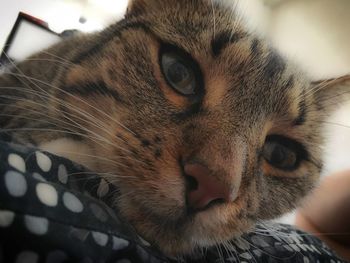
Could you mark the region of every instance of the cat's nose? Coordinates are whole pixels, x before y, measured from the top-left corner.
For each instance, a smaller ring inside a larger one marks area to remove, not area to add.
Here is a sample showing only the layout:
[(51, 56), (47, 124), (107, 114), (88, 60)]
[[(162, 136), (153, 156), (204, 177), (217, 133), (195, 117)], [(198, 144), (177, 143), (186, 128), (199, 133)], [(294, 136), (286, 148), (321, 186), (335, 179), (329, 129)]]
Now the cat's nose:
[(187, 192), (187, 199), (188, 205), (190, 209), (196, 211), (205, 209), (213, 205), (221, 203), (226, 203), (231, 202), (231, 192), (229, 186), (223, 182), (219, 180), (213, 176), (208, 168), (203, 165), (196, 163), (184, 164), (184, 170), (188, 185)]

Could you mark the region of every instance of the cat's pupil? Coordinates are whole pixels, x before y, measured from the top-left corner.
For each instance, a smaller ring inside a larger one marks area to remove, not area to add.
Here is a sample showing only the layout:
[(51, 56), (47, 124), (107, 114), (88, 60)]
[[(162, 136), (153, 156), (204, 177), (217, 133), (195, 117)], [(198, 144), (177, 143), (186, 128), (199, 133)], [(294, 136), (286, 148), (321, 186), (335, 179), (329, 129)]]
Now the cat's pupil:
[(289, 149), (289, 148), (277, 142), (267, 142), (264, 147), (264, 152), (263, 150), (264, 157), (268, 163), (272, 164), (271, 165), (281, 169), (295, 169), (298, 161), (297, 154), (293, 149)]
[(191, 79), (189, 73), (187, 69), (183, 64), (178, 62), (174, 62), (169, 68), (167, 73), (169, 78), (173, 84), (180, 85), (184, 83), (185, 84)]
[(286, 149), (282, 146), (276, 146), (272, 152), (271, 157), (271, 162), (274, 163), (283, 163), (285, 160), (287, 156), (287, 154)]

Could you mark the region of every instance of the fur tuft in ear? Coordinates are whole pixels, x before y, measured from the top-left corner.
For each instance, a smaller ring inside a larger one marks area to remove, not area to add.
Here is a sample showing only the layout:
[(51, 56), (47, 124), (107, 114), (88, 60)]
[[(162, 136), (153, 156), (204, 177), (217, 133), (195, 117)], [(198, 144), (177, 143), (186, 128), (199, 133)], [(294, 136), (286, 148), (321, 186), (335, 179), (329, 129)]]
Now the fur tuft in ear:
[(346, 75), (337, 78), (315, 81), (311, 83), (311, 88), (310, 92), (312, 92), (317, 102), (320, 106), (328, 111), (336, 110), (337, 105), (350, 100), (350, 75)]

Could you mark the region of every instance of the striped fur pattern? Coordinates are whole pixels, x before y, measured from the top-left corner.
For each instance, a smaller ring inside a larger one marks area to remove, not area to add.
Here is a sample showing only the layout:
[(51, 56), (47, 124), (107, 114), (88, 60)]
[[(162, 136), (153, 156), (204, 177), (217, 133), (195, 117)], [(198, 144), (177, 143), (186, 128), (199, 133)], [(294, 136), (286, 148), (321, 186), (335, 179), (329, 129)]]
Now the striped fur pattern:
[[(339, 97), (346, 89), (347, 77), (314, 84), (258, 36), (246, 29), (232, 2), (232, 9), (222, 6), (219, 1), (199, 0), (133, 0), (130, 5), (125, 19), (98, 33), (73, 37), (16, 65), (0, 77), (0, 108), (2, 136), (23, 144), (34, 145), (78, 161), (118, 186), (115, 205), (126, 219), (131, 222), (145, 239), (155, 244), (164, 252), (170, 255), (188, 254), (209, 246), (224, 242), (248, 230), (258, 221), (274, 218), (294, 208), (313, 186), (322, 168), (321, 151), (322, 140), (321, 131), (322, 123)], [(199, 213), (189, 214), (186, 209), (186, 183), (179, 163), (181, 158), (196, 158), (210, 169), (212, 176), (230, 186), (239, 195), (234, 202), (217, 205)], [(185, 98), (170, 88), (161, 72), (159, 61), (159, 51), (163, 45), (169, 44), (188, 53), (200, 68), (201, 92), (196, 98)], [(307, 155), (296, 170), (285, 171), (272, 167), (262, 157), (262, 148), (268, 135), (280, 135), (297, 141), (306, 149)]]

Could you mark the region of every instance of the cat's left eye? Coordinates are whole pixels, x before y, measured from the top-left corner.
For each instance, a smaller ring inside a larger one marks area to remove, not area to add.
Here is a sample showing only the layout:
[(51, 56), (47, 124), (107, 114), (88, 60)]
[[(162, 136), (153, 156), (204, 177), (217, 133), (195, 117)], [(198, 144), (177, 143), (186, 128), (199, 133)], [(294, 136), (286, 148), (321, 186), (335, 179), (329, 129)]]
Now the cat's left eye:
[(273, 166), (279, 169), (284, 170), (289, 170), (289, 171), (297, 169), (301, 161), (306, 158), (306, 152), (303, 146), (299, 143), (295, 141), (285, 137), (277, 135), (273, 135), (266, 138), (265, 144), (263, 148), (263, 156), (268, 163)]
[(182, 95), (187, 96), (196, 95), (197, 84), (196, 76), (193, 65), (192, 61), (188, 58), (179, 53), (172, 51), (167, 52), (163, 52), (161, 56), (160, 61), (163, 73), (165, 78), (168, 83), (174, 90)]

